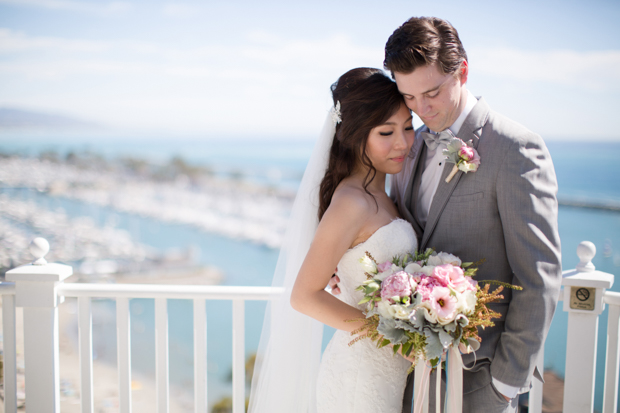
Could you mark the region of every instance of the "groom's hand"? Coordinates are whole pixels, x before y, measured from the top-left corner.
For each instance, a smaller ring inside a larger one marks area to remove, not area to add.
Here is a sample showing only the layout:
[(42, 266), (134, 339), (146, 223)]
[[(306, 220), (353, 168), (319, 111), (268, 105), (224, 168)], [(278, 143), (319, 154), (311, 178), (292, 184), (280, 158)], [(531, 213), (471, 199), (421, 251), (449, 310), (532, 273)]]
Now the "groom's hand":
[(331, 293), (334, 295), (339, 295), (341, 292), (340, 287), (339, 289), (338, 284), (340, 281), (339, 277), (335, 274), (331, 277), (331, 278), (328, 284), (328, 285), (331, 289)]

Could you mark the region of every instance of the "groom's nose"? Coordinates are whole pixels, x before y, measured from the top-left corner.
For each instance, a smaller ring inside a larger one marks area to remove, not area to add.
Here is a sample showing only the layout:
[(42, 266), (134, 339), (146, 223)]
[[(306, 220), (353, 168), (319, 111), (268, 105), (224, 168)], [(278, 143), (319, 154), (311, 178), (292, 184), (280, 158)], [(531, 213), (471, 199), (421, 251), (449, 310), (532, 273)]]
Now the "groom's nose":
[(431, 111), (431, 106), (427, 98), (423, 97), (423, 96), (416, 100), (415, 104), (416, 108), (409, 108), (413, 111), (419, 116), (424, 116), (430, 113)]

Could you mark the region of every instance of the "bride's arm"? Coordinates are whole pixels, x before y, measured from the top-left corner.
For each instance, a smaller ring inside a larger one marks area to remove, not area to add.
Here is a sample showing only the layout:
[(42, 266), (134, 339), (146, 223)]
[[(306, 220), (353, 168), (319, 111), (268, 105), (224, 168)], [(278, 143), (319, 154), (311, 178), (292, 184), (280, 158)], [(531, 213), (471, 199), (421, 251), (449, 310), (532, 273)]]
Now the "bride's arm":
[(315, 236), (297, 277), (291, 296), (291, 304), (294, 309), (339, 330), (352, 331), (362, 326), (362, 322), (350, 322), (344, 321), (357, 318), (364, 318), (364, 314), (359, 310), (339, 300), (324, 290), (342, 256), (353, 244), (359, 237), (369, 216), (376, 213), (375, 205), (369, 205), (367, 200), (351, 191), (344, 190), (334, 195), (331, 203), (320, 222), (316, 231)]

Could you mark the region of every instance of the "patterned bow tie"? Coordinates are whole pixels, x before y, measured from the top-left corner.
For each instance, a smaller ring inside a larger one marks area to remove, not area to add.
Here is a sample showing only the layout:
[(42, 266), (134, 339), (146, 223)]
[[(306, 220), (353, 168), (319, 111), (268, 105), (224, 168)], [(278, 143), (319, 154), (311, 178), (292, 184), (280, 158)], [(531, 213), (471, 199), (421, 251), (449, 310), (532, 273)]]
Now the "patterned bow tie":
[(434, 134), (427, 132), (420, 132), (426, 144), (430, 150), (435, 150), (441, 143), (446, 145), (455, 137), (449, 129), (447, 129), (439, 133)]

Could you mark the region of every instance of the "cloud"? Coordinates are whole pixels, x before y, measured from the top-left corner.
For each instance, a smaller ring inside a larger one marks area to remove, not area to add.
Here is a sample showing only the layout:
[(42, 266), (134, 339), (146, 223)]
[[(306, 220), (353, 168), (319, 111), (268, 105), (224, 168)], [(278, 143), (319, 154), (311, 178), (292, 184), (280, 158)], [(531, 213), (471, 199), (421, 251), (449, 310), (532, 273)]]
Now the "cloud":
[(612, 90), (620, 90), (620, 73), (617, 69), (620, 65), (620, 50), (592, 51), (584, 52), (569, 50), (530, 51), (507, 48), (476, 48), (468, 51), (470, 59), (470, 68), (478, 74), (487, 75), (505, 79), (512, 79), (529, 84), (534, 83), (544, 83), (568, 86), (572, 88), (594, 92), (599, 92)]
[(192, 5), (180, 3), (168, 3), (163, 6), (162, 10), (162, 14), (167, 17), (178, 18), (187, 18), (194, 17), (199, 12), (199, 8)]
[[(358, 66), (381, 67), (383, 56), (382, 47), (370, 47), (345, 34), (333, 34), (318, 38), (302, 38), (284, 37), (267, 30), (249, 32), (243, 40), (224, 44), (222, 39), (191, 45), (129, 40), (98, 41), (29, 35), (0, 28), (0, 86), (3, 90), (2, 104), (53, 108), (110, 124), (177, 130), (281, 135), (286, 134), (311, 134), (320, 127), (329, 104), (329, 86), (345, 71)], [(575, 90), (595, 91), (608, 101), (617, 100), (615, 91), (620, 90), (620, 75), (615, 69), (620, 63), (620, 50), (581, 52), (567, 50), (533, 51), (504, 48), (478, 48), (469, 50), (472, 91), (482, 93), (495, 103), (496, 109), (542, 132), (547, 120), (536, 125), (536, 114), (525, 96), (527, 91), (545, 101), (549, 118), (555, 116), (553, 124), (570, 124), (576, 110), (585, 113), (582, 102), (569, 102), (564, 95)], [(543, 95), (552, 90), (558, 92), (554, 100)]]
[(4, 28), (0, 28), (0, 54), (5, 54), (28, 52), (60, 52), (89, 53), (97, 53), (110, 49), (111, 45), (109, 42), (95, 41), (79, 40), (40, 36), (34, 37), (28, 36), (23, 33)]
[(83, 12), (105, 15), (123, 14), (132, 9), (132, 5), (128, 2), (119, 1), (109, 2), (90, 2), (71, 0), (0, 0), (0, 3), (9, 4), (17, 6), (25, 6), (57, 10), (63, 10)]

